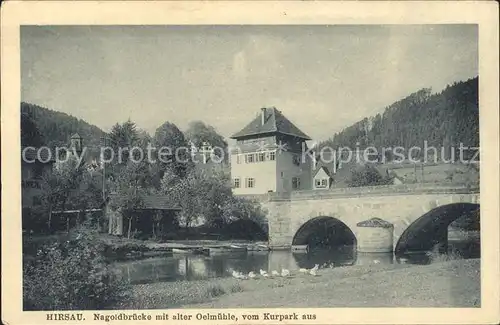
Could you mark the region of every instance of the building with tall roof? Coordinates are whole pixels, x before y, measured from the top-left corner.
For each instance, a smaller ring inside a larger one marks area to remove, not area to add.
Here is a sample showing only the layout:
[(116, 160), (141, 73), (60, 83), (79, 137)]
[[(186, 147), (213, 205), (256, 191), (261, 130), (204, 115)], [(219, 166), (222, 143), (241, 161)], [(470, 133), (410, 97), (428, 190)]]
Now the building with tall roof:
[(270, 192), (288, 192), (293, 190), (312, 189), (311, 161), (307, 155), (302, 155), (307, 149), (306, 141), (312, 139), (274, 107), (261, 109), (258, 115), (240, 131), (230, 137), (236, 140), (236, 147), (231, 153), (231, 171), (234, 193), (238, 195), (245, 195), (260, 194)]

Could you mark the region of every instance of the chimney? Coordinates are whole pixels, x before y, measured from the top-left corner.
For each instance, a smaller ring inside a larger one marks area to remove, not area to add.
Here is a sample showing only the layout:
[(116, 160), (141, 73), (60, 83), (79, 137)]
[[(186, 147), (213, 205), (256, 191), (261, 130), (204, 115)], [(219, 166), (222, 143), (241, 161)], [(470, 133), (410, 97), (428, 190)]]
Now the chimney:
[(266, 108), (264, 107), (262, 108), (261, 109), (261, 125), (264, 125), (265, 124), (266, 112)]

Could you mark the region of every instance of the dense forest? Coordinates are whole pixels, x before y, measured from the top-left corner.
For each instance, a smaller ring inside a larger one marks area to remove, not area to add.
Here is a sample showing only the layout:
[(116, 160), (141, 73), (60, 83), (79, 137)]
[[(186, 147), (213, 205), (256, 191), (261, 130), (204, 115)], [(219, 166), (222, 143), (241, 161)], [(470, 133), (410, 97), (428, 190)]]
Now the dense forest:
[(53, 149), (57, 146), (68, 146), (70, 138), (73, 134), (78, 133), (86, 142), (87, 146), (96, 148), (102, 143), (101, 138), (105, 136), (105, 132), (96, 126), (88, 123), (83, 120), (61, 112), (55, 111), (33, 104), (21, 102), (21, 114), (28, 117), (35, 122), (43, 138), (43, 144)]
[[(344, 129), (329, 139), (319, 144), (318, 149), (327, 146), (334, 148), (347, 147), (354, 149), (358, 146), (362, 149), (372, 145), (377, 148), (401, 146), (407, 149), (413, 146), (424, 148), (424, 141), (427, 141), (428, 146), (443, 147), (448, 154), (452, 147), (458, 148), (461, 142), (464, 146), (473, 147), (479, 147), (479, 116), (478, 93), (478, 76), (463, 82), (457, 82), (448, 86), (439, 93), (432, 94), (429, 88), (422, 89), (386, 107), (383, 113), (360, 121)], [(389, 161), (392, 157), (386, 157)]]

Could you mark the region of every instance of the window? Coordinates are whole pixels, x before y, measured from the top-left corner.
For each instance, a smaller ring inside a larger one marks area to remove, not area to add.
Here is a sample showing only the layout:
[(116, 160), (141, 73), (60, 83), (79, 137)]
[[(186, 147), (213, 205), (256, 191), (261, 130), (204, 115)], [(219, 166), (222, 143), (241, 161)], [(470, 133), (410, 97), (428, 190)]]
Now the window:
[(271, 161), (275, 161), (275, 152), (269, 152), (269, 160)]
[(236, 160), (237, 164), (241, 164), (241, 156), (239, 153), (236, 157)]
[(293, 155), (292, 160), (293, 158), (293, 164), (297, 165), (298, 167), (300, 164), (300, 159), (299, 155)]
[(258, 153), (258, 161), (260, 162), (264, 162), (265, 160), (265, 153)]
[(253, 178), (247, 178), (246, 181), (246, 187), (249, 188), (254, 188), (255, 186), (255, 179)]
[(255, 161), (255, 157), (254, 154), (247, 154), (245, 157), (246, 164), (247, 163), (252, 163)]
[(315, 179), (315, 187), (318, 188), (325, 188), (329, 187), (327, 185), (327, 179)]
[(234, 178), (233, 181), (233, 188), (240, 188), (240, 178)]
[(292, 179), (292, 188), (295, 190), (300, 189), (300, 178), (296, 177), (295, 177), (293, 178)]

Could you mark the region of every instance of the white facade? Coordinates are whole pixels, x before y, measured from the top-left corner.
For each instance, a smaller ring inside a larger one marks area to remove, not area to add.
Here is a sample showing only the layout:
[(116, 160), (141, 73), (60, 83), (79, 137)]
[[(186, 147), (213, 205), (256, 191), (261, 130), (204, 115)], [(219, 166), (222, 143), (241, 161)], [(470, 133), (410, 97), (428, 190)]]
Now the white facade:
[(277, 190), (276, 177), (277, 172), (276, 157), (276, 150), (261, 152), (235, 153), (231, 155), (231, 174), (233, 185), (233, 192), (238, 195), (253, 194), (262, 194), (271, 191), (275, 192)]
[(302, 190), (311, 189), (311, 163), (309, 158), (302, 160), (301, 154), (276, 150), (268, 150), (268, 151), (237, 153), (231, 155), (231, 174), (233, 185), (233, 192), (237, 195), (263, 194), (269, 192), (287, 192), (297, 190)]
[(329, 189), (331, 184), (331, 178), (327, 172), (326, 171), (324, 167), (322, 167), (317, 171), (313, 181), (313, 189), (318, 190), (325, 189)]

